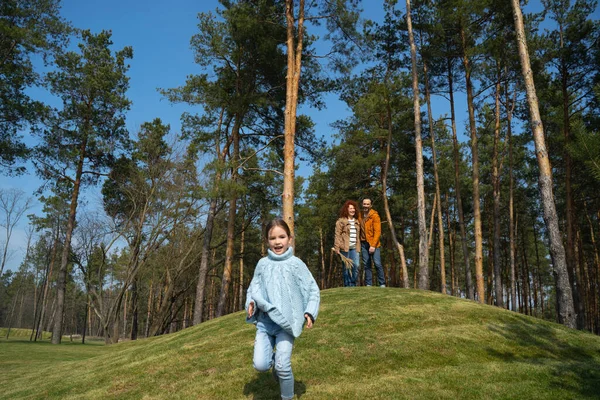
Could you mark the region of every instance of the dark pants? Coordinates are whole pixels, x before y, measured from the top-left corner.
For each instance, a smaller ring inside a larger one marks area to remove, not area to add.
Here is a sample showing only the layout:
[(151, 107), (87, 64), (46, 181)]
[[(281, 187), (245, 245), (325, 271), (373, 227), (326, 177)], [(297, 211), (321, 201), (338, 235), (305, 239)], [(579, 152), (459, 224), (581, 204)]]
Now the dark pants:
[(377, 271), (378, 284), (381, 286), (385, 284), (385, 280), (384, 275), (383, 268), (381, 263), (380, 248), (375, 248), (375, 251), (371, 254), (369, 251), (370, 246), (368, 242), (361, 242), (361, 252), (362, 256), (363, 266), (365, 270), (365, 286), (372, 286), (372, 264), (374, 264)]

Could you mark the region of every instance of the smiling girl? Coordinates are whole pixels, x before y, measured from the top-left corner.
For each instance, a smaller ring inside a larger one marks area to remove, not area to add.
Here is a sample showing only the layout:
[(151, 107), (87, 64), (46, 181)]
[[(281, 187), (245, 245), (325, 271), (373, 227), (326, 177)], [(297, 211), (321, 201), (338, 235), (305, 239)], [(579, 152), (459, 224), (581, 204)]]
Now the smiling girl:
[(261, 259), (256, 266), (253, 278), (248, 289), (246, 302), (247, 322), (254, 323), (257, 329), (253, 357), (254, 368), (261, 372), (268, 371), (272, 366), (274, 377), (279, 381), (282, 399), (292, 399), (294, 395), (294, 379), (291, 366), (291, 357), (294, 341), (302, 332), (304, 324), (311, 329), (318, 315), (320, 300), (320, 291), (312, 275), (304, 263), (293, 255), (293, 249), (290, 245), (292, 240), (289, 227), (283, 219), (275, 219), (268, 224), (265, 230), (268, 247), (268, 256)]

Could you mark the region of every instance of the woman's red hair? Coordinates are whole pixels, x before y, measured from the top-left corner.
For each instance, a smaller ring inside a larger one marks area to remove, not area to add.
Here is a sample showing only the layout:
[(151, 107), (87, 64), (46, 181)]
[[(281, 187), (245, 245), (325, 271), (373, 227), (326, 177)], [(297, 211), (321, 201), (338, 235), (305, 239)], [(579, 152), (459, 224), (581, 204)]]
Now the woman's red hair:
[(342, 207), (340, 211), (339, 216), (341, 218), (349, 218), (349, 214), (348, 209), (350, 205), (354, 206), (355, 211), (355, 215), (354, 218), (358, 218), (359, 210), (358, 204), (356, 201), (352, 200), (347, 200)]

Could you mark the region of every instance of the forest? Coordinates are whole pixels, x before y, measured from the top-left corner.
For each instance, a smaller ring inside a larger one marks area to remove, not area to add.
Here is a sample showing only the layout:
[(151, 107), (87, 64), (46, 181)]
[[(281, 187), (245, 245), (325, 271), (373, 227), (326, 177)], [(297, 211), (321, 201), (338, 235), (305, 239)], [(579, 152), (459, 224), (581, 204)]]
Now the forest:
[[(52, 343), (59, 344), (65, 335), (103, 337), (107, 344), (170, 333), (243, 309), (246, 290), (257, 262), (266, 252), (262, 229), (272, 218), (283, 217), (293, 230), (295, 254), (307, 264), (322, 290), (342, 286), (342, 260), (332, 251), (335, 223), (344, 201), (370, 198), (382, 219), (382, 257), (387, 286), (428, 290), (484, 303), (600, 334), (600, 245), (595, 238), (600, 230), (600, 32), (596, 0), (540, 0), (538, 12), (527, 12), (527, 0), (384, 0), (379, 21), (369, 20), (362, 8), (375, 6), (358, 0), (220, 0), (216, 11), (197, 13), (197, 30), (189, 42), (201, 73), (182, 76), (178, 87), (159, 88), (166, 104), (185, 105), (180, 133), (156, 116), (132, 131), (127, 128), (129, 67), (135, 48), (114, 46), (111, 30), (92, 32), (61, 16), (61, 0), (3, 0), (0, 6), (0, 173), (5, 176), (36, 176), (44, 184), (32, 194), (17, 188), (0, 188), (0, 327), (31, 329), (31, 340), (39, 340), (43, 331), (52, 332)], [(333, 124), (330, 135), (320, 132), (303, 106), (327, 112), (327, 96), (337, 95), (351, 113)], [(6, 268), (12, 237), (20, 224), (26, 224), (27, 248), (16, 269)], [(102, 199), (102, 209), (81, 211), (87, 194), (94, 192)], [(37, 97), (32, 88), (44, 88), (54, 97), (51, 103)], [(43, 205), (42, 213), (30, 213), (33, 196)], [(305, 177), (297, 172), (301, 163), (311, 169)]]

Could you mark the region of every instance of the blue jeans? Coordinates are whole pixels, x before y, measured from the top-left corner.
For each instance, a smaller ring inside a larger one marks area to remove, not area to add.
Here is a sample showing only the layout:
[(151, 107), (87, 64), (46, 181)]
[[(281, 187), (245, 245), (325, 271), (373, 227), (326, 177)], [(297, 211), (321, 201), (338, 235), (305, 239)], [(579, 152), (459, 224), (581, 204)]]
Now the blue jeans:
[(372, 286), (372, 264), (374, 264), (377, 271), (378, 282), (380, 286), (385, 284), (385, 280), (384, 275), (383, 268), (381, 263), (380, 248), (375, 248), (374, 254), (370, 254), (369, 251), (370, 246), (368, 242), (361, 242), (361, 252), (362, 256), (363, 266), (365, 270), (365, 286)]
[[(278, 325), (272, 321), (266, 313), (259, 311), (255, 341), (253, 363), (256, 370), (263, 372), (267, 371), (272, 367), (279, 380), (281, 396), (282, 399), (292, 399), (294, 396), (294, 378), (291, 366), (291, 357), (294, 341), (294, 337), (285, 331)], [(273, 353), (275, 347), (277, 350)]]
[(349, 249), (348, 253), (340, 250), (340, 253), (344, 256), (350, 258), (352, 261), (352, 265), (350, 270), (343, 265), (343, 282), (345, 287), (351, 286), (352, 287), (356, 286), (358, 275), (359, 258), (358, 253), (355, 249)]

